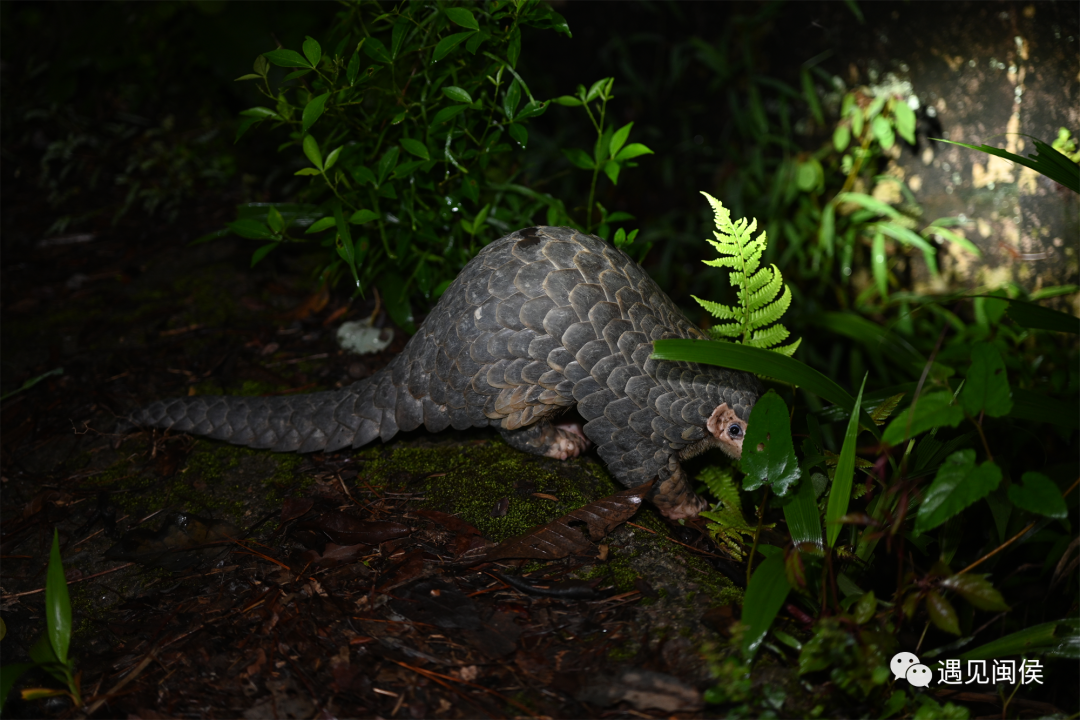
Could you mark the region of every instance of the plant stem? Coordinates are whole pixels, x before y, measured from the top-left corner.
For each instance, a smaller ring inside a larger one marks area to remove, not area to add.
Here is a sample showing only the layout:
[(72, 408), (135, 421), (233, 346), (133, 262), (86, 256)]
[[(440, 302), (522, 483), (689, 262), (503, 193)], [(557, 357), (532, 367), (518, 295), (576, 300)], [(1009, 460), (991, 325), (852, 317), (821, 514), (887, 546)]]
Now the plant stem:
[(753, 543), (751, 549), (747, 562), (747, 584), (749, 587), (753, 565), (752, 561), (758, 544), (764, 516), (765, 508), (765, 504), (767, 501), (769, 492), (769, 488), (766, 484), (761, 506), (758, 513), (759, 517), (757, 526), (755, 530)]

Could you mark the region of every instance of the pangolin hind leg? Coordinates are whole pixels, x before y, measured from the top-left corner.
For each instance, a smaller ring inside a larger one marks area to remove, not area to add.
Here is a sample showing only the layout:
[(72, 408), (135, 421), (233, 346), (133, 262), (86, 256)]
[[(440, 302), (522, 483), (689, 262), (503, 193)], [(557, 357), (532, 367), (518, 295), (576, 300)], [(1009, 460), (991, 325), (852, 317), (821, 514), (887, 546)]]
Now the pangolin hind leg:
[(500, 429), (501, 435), (510, 446), (521, 451), (562, 460), (576, 457), (589, 448), (591, 444), (585, 437), (576, 423), (557, 423), (544, 419), (532, 425), (515, 430)]

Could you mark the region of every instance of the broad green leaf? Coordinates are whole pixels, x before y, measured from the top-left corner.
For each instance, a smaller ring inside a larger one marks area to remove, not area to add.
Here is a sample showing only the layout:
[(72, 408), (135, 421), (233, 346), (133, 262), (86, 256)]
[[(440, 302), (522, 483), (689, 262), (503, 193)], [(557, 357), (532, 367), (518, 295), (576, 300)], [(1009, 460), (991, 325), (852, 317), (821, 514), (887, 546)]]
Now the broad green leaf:
[(322, 48), (318, 41), (311, 37), (307, 36), (302, 46), (304, 55), (310, 63), (310, 67), (317, 67), (322, 57)]
[(514, 121), (518, 122), (523, 120), (541, 115), (547, 110), (548, 103), (534, 100), (530, 100), (514, 117)]
[(270, 252), (277, 247), (279, 243), (273, 242), (260, 247), (253, 252), (250, 265), (252, 268), (266, 256)]
[(603, 170), (612, 183), (617, 185), (619, 173), (621, 168), (619, 164), (616, 161), (610, 160), (603, 164)]
[(392, 146), (384, 153), (378, 164), (378, 181), (380, 185), (384, 182), (397, 163), (397, 159), (400, 152), (398, 147)]
[(308, 60), (295, 51), (284, 49), (280, 49), (262, 54), (265, 58), (275, 65), (282, 67), (295, 67), (310, 68), (312, 67)]
[(21, 676), (26, 672), (37, 665), (31, 662), (25, 662), (23, 663), (8, 663), (0, 666), (0, 709), (3, 708), (10, 693)]
[[(851, 413), (855, 399), (832, 380), (806, 364), (777, 352), (734, 343), (706, 340), (692, 340), (672, 339), (655, 341), (651, 358), (703, 363), (762, 375), (802, 388), (823, 398), (843, 408), (847, 413)], [(860, 423), (879, 438), (881, 433), (866, 412), (860, 409)]]
[(935, 140), (961, 146), (1003, 158), (1030, 168), (1061, 184), (1075, 192), (1080, 194), (1080, 165), (1071, 162), (1062, 154), (1047, 144), (1040, 141), (1033, 141), (1036, 148), (1036, 154), (1023, 157), (999, 148), (984, 145), (978, 146), (936, 138), (930, 138)]
[(1029, 471), (1022, 476), (1022, 485), (1011, 485), (1008, 489), (1009, 500), (1016, 506), (1033, 513), (1057, 519), (1065, 519), (1068, 514), (1068, 509), (1059, 489), (1055, 483), (1043, 474), (1037, 472)]
[(904, 100), (895, 100), (893, 108), (897, 131), (908, 144), (915, 145), (915, 139), (916, 117), (914, 111)]
[(504, 94), (503, 105), (503, 111), (508, 120), (512, 120), (515, 114), (521, 98), (521, 84), (516, 78), (510, 85)]
[(842, 153), (846, 150), (850, 143), (851, 135), (849, 126), (845, 124), (841, 124), (836, 127), (833, 134), (833, 143), (836, 151)]
[(329, 153), (324, 166), (324, 172), (328, 172), (336, 163), (344, 147), (345, 146), (340, 146)]
[(618, 152), (614, 159), (617, 161), (622, 162), (642, 155), (653, 154), (653, 151), (643, 144), (637, 143), (632, 143), (624, 147)]
[(958, 406), (952, 404), (953, 394), (947, 391), (939, 391), (920, 396), (912, 406), (905, 409), (889, 424), (882, 437), (885, 442), (891, 445), (898, 445), (910, 438), (936, 427), (955, 427), (964, 419), (963, 410)]
[(1074, 617), (1070, 617), (1033, 626), (1005, 636), (968, 651), (960, 655), (960, 661), (965, 662), (971, 660), (990, 659), (1023, 655), (1029, 656), (1046, 654), (1074, 659), (1080, 655), (1080, 620)]
[(361, 209), (353, 213), (349, 218), (349, 222), (353, 224), (362, 224), (376, 220), (380, 217), (377, 213), (369, 209)]
[(840, 204), (847, 203), (854, 203), (866, 209), (895, 220), (901, 220), (903, 217), (901, 213), (887, 203), (864, 193), (848, 192), (837, 194), (835, 202)]
[(613, 78), (603, 78), (593, 83), (586, 94), (585, 101), (589, 102), (601, 96), (604, 91), (604, 89), (607, 84)]
[(882, 149), (887, 150), (891, 148), (895, 143), (895, 134), (891, 123), (883, 115), (877, 115), (872, 122), (871, 128), (874, 136), (880, 143)]
[(975, 466), (975, 450), (965, 448), (950, 455), (939, 469), (935, 478), (927, 490), (923, 501), (919, 507), (914, 528), (915, 535), (921, 534), (937, 527), (972, 504), (985, 497), (997, 487), (1001, 480), (1001, 470), (995, 463), (987, 461), (979, 466)]
[(234, 138), (234, 143), (238, 141), (252, 125), (261, 122), (262, 118), (246, 118), (239, 123), (237, 127), (237, 131)]
[(853, 615), (856, 622), (861, 625), (869, 621), (873, 616), (876, 611), (877, 603), (874, 592), (871, 590), (860, 597), (856, 604)]
[(924, 235), (935, 235), (943, 240), (957, 245), (977, 257), (981, 257), (982, 253), (971, 241), (961, 235), (942, 226), (932, 224), (922, 231)]
[(526, 148), (528, 141), (528, 130), (522, 125), (516, 122), (508, 125), (508, 131), (512, 139), (516, 141), (522, 148)]
[(360, 57), (358, 51), (354, 53), (347, 66), (346, 73), (347, 82), (350, 87), (356, 84), (357, 77), (360, 69)]
[(311, 126), (320, 118), (324, 111), (326, 103), (329, 97), (329, 91), (318, 96), (311, 98), (304, 109), (302, 117), (302, 132), (306, 134)]
[(1001, 594), (987, 579), (987, 575), (971, 574), (960, 574), (948, 576), (941, 581), (942, 587), (956, 592), (973, 606), (980, 610), (998, 612), (1009, 610)]
[(227, 224), (227, 227), (234, 233), (248, 239), (274, 239), (274, 233), (263, 223), (255, 220), (247, 219), (242, 219)]
[(305, 68), (290, 73), (285, 76), (283, 80), (287, 82), (294, 79), (300, 78), (305, 76), (311, 72), (311, 68)]
[(238, 113), (242, 116), (260, 119), (268, 119), (283, 120), (279, 114), (268, 108), (257, 106), (245, 110)]
[(489, 39), (489, 34), (482, 30), (474, 33), (468, 40), (465, 45), (466, 49), (472, 54), (475, 54), (482, 43)]
[(554, 102), (560, 105), (568, 107), (576, 107), (583, 104), (581, 100), (572, 96), (564, 95), (555, 99)]
[(473, 101), (470, 94), (462, 88), (455, 86), (442, 87), (442, 91), (445, 96), (459, 103), (472, 103)]
[(441, 39), (434, 50), (432, 62), (437, 62), (441, 60), (462, 42), (472, 35), (473, 31), (454, 33)]
[(65, 665), (68, 660), (68, 651), (72, 629), (71, 607), (66, 578), (60, 554), (58, 530), (54, 528), (54, 534), (47, 571), (45, 594), (47, 632), (50, 644), (60, 662)]
[[(842, 527), (839, 519), (846, 515), (851, 496), (851, 489), (854, 476), (855, 456), (859, 424), (856, 412), (852, 412), (844, 438), (827, 504), (825, 526), (828, 547), (833, 548)], [(861, 410), (862, 396), (865, 388), (866, 378), (865, 375), (855, 402), (855, 410)]]
[(295, 172), (294, 175), (301, 176), (316, 176), (321, 174), (320, 170), (312, 167), (303, 168)]
[(1012, 408), (1011, 394), (1004, 363), (998, 350), (993, 344), (986, 342), (977, 342), (971, 346), (972, 364), (967, 376), (967, 380), (959, 396), (960, 403), (969, 415), (975, 416), (982, 412), (992, 417), (1001, 417), (1009, 414)]
[(799, 478), (801, 474), (794, 452), (791, 436), (788, 407), (775, 391), (771, 390), (756, 401), (751, 413), (743, 443), (741, 468), (746, 474), (743, 480), (743, 489), (751, 491), (766, 484), (779, 496), (785, 496), (789, 489)]
[(400, 142), (401, 146), (409, 153), (426, 161), (431, 159), (427, 146), (423, 143), (415, 139), (407, 138), (403, 138)]
[(443, 10), (449, 18), (455, 23), (462, 27), (472, 30), (479, 30), (479, 26), (472, 12), (466, 8), (462, 7), (448, 7)]
[(233, 81), (242, 81), (256, 79), (261, 79), (263, 76), (256, 74), (251, 73), (240, 76)]
[(462, 104), (443, 107), (436, 115), (431, 124), (433, 126), (449, 121), (466, 110), (470, 108), (470, 105)]
[(1080, 318), (1031, 303), (1017, 300), (1009, 300), (1007, 314), (1020, 326), (1031, 329), (1036, 329), (1075, 334), (1080, 334)]
[(581, 150), (576, 148), (567, 149), (563, 147), (562, 152), (572, 164), (582, 169), (591, 170), (595, 168), (595, 162), (588, 154)]
[(848, 312), (826, 312), (814, 317), (813, 323), (832, 332), (846, 336), (858, 342), (872, 352), (877, 353), (906, 367), (921, 366), (925, 364), (925, 357), (902, 336), (885, 328), (860, 315)]
[(394, 168), (393, 175), (396, 178), (406, 178), (413, 173), (416, 169), (425, 164), (426, 161), (422, 160), (416, 160), (414, 161), (403, 161)]
[(362, 165), (350, 167), (349, 170), (355, 180), (362, 185), (367, 184), (378, 185), (377, 179), (372, 171), (368, 168)]
[(930, 591), (926, 597), (926, 605), (929, 617), (935, 626), (944, 631), (959, 636), (960, 630), (956, 612), (952, 605), (937, 591)]
[(381, 40), (373, 36), (366, 37), (362, 48), (367, 55), (372, 59), (383, 64), (392, 64), (393, 60), (389, 52)]
[(742, 652), (747, 659), (752, 658), (763, 641), (768, 630), (784, 602), (790, 590), (786, 575), (784, 559), (782, 553), (767, 558), (756, 568), (747, 587), (744, 598), (742, 620), (748, 627), (743, 637)]
[(397, 58), (408, 34), (413, 25), (412, 19), (406, 11), (395, 20), (392, 31), (391, 44), (391, 52), (393, 59)]
[(809, 542), (821, 550), (824, 546), (822, 536), (820, 517), (816, 502), (813, 484), (809, 477), (804, 477), (800, 483), (791, 501), (783, 506), (784, 516), (793, 542), (796, 548)]
[(609, 147), (609, 157), (614, 158), (625, 143), (633, 126), (633, 122), (630, 122), (614, 133), (611, 139)]
[(336, 225), (336, 221), (333, 216), (319, 218), (310, 224), (312, 225), (302, 234), (310, 235), (327, 229), (328, 228), (332, 228)]
[(317, 169), (322, 170), (323, 166), (323, 161), (320, 149), (318, 143), (312, 135), (306, 135), (303, 140), (302, 147), (306, 156)]
[(268, 212), (267, 223), (273, 232), (278, 233), (282, 233), (285, 228), (285, 222), (283, 217), (276, 207), (270, 206)]

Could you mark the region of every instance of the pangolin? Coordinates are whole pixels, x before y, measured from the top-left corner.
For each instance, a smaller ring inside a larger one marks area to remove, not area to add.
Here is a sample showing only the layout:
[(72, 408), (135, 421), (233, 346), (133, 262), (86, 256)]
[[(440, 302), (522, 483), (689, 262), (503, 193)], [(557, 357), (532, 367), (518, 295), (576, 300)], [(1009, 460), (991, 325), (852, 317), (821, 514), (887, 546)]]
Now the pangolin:
[[(561, 459), (577, 456), (593, 442), (612, 475), (629, 488), (659, 478), (650, 498), (669, 519), (694, 517), (705, 504), (692, 489), (679, 462), (714, 446), (739, 459), (750, 410), (762, 391), (754, 375), (711, 366), (650, 359), (654, 339), (708, 337), (690, 323), (640, 266), (626, 254), (597, 237), (563, 227), (531, 227), (511, 233), (485, 247), (458, 275), (402, 352), (384, 369), (343, 389), (293, 396), (264, 397), (196, 396), (155, 402), (128, 417), (132, 425), (169, 428), (257, 448), (304, 452), (358, 448), (378, 438), (387, 443), (399, 431), (495, 426), (514, 449)], [(559, 415), (574, 406), (586, 423), (558, 423)]]

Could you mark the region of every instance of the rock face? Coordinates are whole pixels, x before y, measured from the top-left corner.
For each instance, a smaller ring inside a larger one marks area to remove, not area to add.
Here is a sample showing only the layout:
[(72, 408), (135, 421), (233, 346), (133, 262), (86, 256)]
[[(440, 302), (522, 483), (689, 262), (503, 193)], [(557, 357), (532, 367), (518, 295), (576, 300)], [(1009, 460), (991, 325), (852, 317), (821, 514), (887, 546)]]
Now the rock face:
[(1074, 194), (1031, 170), (980, 152), (932, 141), (930, 137), (1001, 147), (1023, 156), (1035, 151), (1031, 137), (1052, 143), (1062, 127), (1080, 133), (1080, 60), (1080, 15), (1075, 6), (1048, 3), (867, 5), (866, 32), (853, 33), (837, 51), (837, 66), (851, 68), (842, 79), (850, 85), (892, 83), (906, 85), (908, 99), (918, 103), (921, 120), (917, 147), (897, 151), (885, 173), (908, 183), (923, 211), (921, 226), (941, 217), (961, 218), (960, 232), (983, 252), (979, 258), (946, 243), (940, 251), (942, 279), (932, 279), (919, 259), (915, 261), (916, 290), (941, 291), (951, 287), (999, 287), (1013, 282), (1032, 292), (1051, 286), (1076, 283), (1080, 273), (1078, 205)]
[[(753, 375), (709, 366), (650, 359), (653, 341), (665, 338), (705, 338), (634, 261), (599, 238), (565, 228), (541, 227), (520, 230), (488, 245), (462, 271), (400, 355), (377, 374), (338, 391), (269, 398), (202, 396), (156, 402), (129, 417), (134, 425), (174, 429), (259, 448), (305, 452), (363, 446), (376, 438), (388, 441), (400, 430), (497, 426), (511, 446), (531, 453), (564, 459), (578, 455), (592, 442), (616, 479), (630, 487), (660, 478), (651, 498), (667, 516), (676, 519), (696, 515), (704, 504), (690, 488), (679, 461), (716, 446), (739, 458), (749, 413), (762, 390)], [(553, 421), (571, 406), (587, 421), (582, 427)]]

